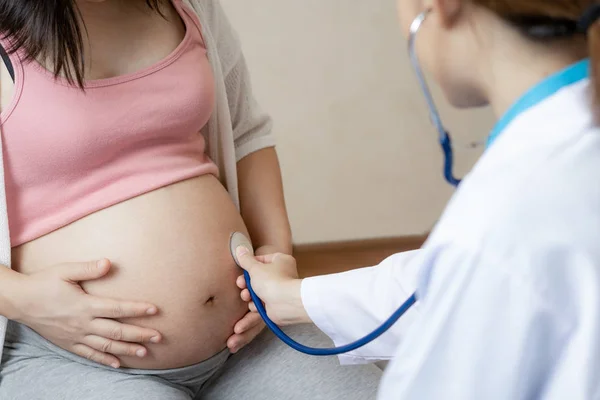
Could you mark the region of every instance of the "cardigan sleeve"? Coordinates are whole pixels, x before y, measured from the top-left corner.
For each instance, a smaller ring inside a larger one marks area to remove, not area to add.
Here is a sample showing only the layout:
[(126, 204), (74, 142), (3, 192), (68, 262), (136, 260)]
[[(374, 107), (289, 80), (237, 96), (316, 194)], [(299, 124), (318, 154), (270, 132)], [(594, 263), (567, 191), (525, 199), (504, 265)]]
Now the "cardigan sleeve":
[(250, 154), (262, 149), (275, 146), (275, 140), (272, 130), (272, 121), (269, 115), (264, 112), (256, 100), (253, 93), (250, 76), (242, 50), (238, 34), (231, 25), (219, 0), (204, 0), (202, 6), (205, 12), (210, 13), (206, 17), (210, 24), (211, 33), (215, 40), (219, 56), (227, 94), (227, 98), (230, 111), (236, 159), (238, 161)]

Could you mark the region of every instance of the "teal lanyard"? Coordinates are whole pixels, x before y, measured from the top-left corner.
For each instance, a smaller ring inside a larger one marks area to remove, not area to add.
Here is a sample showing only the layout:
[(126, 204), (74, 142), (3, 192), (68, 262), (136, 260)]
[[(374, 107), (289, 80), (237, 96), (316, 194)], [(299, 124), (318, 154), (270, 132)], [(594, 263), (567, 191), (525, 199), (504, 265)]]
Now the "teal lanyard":
[(488, 137), (486, 147), (489, 148), (494, 142), (504, 131), (510, 123), (522, 113), (535, 106), (564, 88), (589, 77), (590, 63), (589, 59), (584, 59), (550, 76), (532, 88), (527, 92), (516, 102), (515, 102), (496, 124)]

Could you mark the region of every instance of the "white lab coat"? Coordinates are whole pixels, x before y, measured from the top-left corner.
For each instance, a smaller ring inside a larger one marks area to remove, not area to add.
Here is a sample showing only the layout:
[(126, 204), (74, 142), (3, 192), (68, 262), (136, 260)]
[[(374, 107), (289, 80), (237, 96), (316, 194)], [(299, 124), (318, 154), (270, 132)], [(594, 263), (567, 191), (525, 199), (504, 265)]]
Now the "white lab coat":
[(587, 79), (566, 87), (514, 118), (460, 186), (430, 238), (420, 251), (395, 255), (376, 267), (330, 276), (306, 279), (302, 285), (302, 298), (308, 312), (315, 323), (339, 345), (358, 339), (380, 324), (417, 288), (419, 301), (418, 305), (378, 341), (341, 358), (342, 363), (354, 363), (379, 359), (391, 359), (380, 389), (380, 400), (400, 399), (503, 400), (536, 399), (577, 400), (600, 398), (600, 130), (593, 123), (588, 100), (589, 83)]

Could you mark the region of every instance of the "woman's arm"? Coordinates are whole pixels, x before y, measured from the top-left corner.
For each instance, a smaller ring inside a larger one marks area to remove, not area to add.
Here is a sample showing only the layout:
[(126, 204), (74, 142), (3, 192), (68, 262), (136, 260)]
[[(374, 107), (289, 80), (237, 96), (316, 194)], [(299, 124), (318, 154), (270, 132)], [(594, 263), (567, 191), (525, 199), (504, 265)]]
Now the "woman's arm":
[(14, 301), (15, 290), (19, 290), (19, 284), (22, 280), (22, 275), (0, 264), (0, 315), (4, 316), (9, 319), (14, 319), (17, 314), (17, 310)]
[(238, 183), (241, 209), (241, 213), (258, 254), (279, 253), (292, 254), (292, 236), (285, 204), (280, 168), (275, 148), (266, 148), (253, 153), (242, 159), (238, 164)]
[[(277, 155), (274, 148), (266, 148), (247, 155), (237, 164), (239, 195), (240, 199), (241, 213), (247, 227), (257, 254), (283, 253), (291, 255), (292, 249), (291, 231), (286, 210), (283, 192), (283, 188)], [(257, 313), (249, 313), (234, 326), (234, 333), (228, 340), (228, 347), (234, 353), (252, 340), (266, 327)]]
[(218, 0), (188, 0), (205, 25), (205, 29), (210, 32), (220, 64), (220, 70), (225, 88), (232, 133), (235, 158), (237, 165), (237, 190), (240, 201), (241, 213), (248, 227), (251, 238), (259, 253), (265, 253), (274, 250), (287, 253), (291, 253), (291, 234), (284, 201), (280, 170), (275, 149), (275, 140), (270, 116), (262, 110), (254, 95), (250, 75), (242, 49), (239, 37)]
[[(215, 0), (190, 0), (191, 5), (203, 18), (206, 28), (214, 39), (226, 91), (237, 167), (237, 189), (240, 202), (241, 213), (247, 225), (257, 253), (262, 254), (275, 250), (287, 253), (291, 252), (291, 235), (284, 203), (280, 172), (276, 154), (273, 148), (275, 144), (271, 119), (260, 107), (253, 94), (250, 76), (237, 34), (231, 25), (219, 1)], [(249, 313), (234, 326), (234, 333), (228, 340), (227, 344), (231, 351), (235, 352), (248, 343), (265, 327), (254, 313)]]

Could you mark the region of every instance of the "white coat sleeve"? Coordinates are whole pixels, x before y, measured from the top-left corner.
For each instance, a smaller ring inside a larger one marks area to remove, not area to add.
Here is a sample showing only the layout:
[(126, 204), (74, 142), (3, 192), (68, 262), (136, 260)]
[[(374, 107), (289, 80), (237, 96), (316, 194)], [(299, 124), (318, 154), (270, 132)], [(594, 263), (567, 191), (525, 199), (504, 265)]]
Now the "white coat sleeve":
[[(363, 337), (378, 327), (415, 292), (419, 262), (414, 262), (420, 250), (410, 252), (400, 253), (390, 257), (377, 266), (355, 270), (348, 272), (304, 279), (302, 286), (302, 300), (308, 314), (315, 324), (333, 340), (336, 346), (345, 345)], [(414, 319), (418, 309), (418, 303), (402, 317), (391, 329), (369, 345), (355, 351), (340, 356), (340, 363), (345, 364), (354, 364), (391, 359), (400, 340)]]
[(403, 341), (393, 361), (388, 367), (381, 389), (381, 399), (401, 399), (522, 400), (538, 398), (551, 398), (544, 395), (549, 379), (555, 372), (555, 365), (565, 356), (566, 344), (574, 326), (568, 307), (566, 287), (571, 280), (561, 270), (563, 264), (574, 270), (585, 266), (575, 260), (560, 260), (553, 262), (557, 252), (533, 265), (533, 261), (516, 253), (508, 258), (498, 254), (485, 260), (480, 256), (445, 250), (430, 266), (425, 265), (424, 278), (428, 283), (419, 284), (419, 294), (423, 294), (419, 318)]

